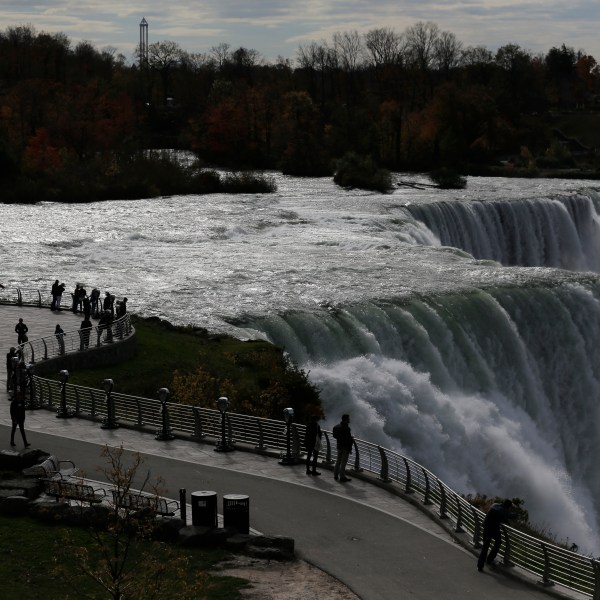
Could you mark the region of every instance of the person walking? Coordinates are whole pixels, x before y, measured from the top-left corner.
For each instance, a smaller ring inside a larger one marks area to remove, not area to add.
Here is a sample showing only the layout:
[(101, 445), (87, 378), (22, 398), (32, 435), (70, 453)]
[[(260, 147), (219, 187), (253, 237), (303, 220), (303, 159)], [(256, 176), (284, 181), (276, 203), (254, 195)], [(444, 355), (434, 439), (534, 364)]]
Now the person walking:
[(304, 443), (306, 451), (306, 474), (315, 476), (322, 475), (316, 469), (317, 462), (321, 444), (322, 433), (319, 425), (317, 416), (313, 414), (305, 430)]
[[(479, 571), (482, 572), (485, 564), (493, 564), (501, 545), (501, 524), (508, 523), (512, 501), (507, 499), (500, 503), (494, 503), (487, 512), (483, 524), (483, 543), (477, 565)], [(488, 556), (488, 552), (492, 539), (494, 539), (494, 544)]]
[(30, 445), (27, 440), (24, 428), (25, 416), (25, 395), (27, 378), (25, 364), (21, 361), (15, 371), (14, 375), (17, 379), (16, 386), (17, 390), (12, 399), (10, 405), (10, 414), (12, 423), (10, 444), (14, 447), (16, 445), (14, 439), (17, 427), (19, 428), (25, 447), (29, 447)]
[(340, 423), (334, 426), (332, 433), (337, 442), (337, 457), (334, 469), (334, 479), (342, 482), (346, 482), (352, 480), (346, 474), (346, 467), (353, 445), (354, 439), (349, 428), (350, 418), (348, 414), (343, 414)]
[(27, 336), (28, 328), (21, 317), (15, 327), (15, 331), (18, 336), (17, 342), (19, 346), (27, 341)]

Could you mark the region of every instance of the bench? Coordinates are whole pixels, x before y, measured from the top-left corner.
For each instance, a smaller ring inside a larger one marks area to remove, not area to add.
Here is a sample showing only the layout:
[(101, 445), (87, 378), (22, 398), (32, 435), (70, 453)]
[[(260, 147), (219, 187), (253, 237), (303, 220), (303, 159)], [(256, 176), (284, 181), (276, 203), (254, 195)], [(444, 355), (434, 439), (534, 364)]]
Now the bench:
[(174, 516), (179, 509), (179, 503), (174, 500), (168, 500), (161, 497), (121, 491), (115, 490), (111, 490), (113, 498), (114, 505), (120, 508), (135, 510), (149, 509), (162, 516)]
[(54, 478), (45, 481), (46, 485), (45, 493), (50, 496), (56, 497), (57, 501), (62, 498), (72, 500), (76, 500), (92, 504), (101, 502), (106, 496), (105, 490), (95, 490), (91, 485), (80, 482), (76, 482), (71, 480), (59, 479)]
[[(67, 460), (63, 461), (59, 461), (55, 455), (51, 455), (40, 463), (31, 467), (22, 470), (23, 475), (37, 477), (46, 480), (67, 478), (76, 474), (80, 470), (75, 467), (74, 462)], [(66, 468), (62, 465), (71, 465)]]

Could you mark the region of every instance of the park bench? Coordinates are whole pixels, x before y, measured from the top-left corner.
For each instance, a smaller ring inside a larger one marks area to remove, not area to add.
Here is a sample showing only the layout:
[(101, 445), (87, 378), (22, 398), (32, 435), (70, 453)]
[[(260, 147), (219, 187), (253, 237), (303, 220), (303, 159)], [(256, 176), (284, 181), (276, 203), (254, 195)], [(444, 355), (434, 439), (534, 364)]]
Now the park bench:
[(49, 496), (56, 497), (57, 501), (63, 499), (75, 500), (92, 504), (101, 502), (106, 496), (106, 490), (99, 490), (88, 484), (66, 479), (54, 478), (45, 481), (46, 485), (45, 493)]
[(113, 490), (111, 490), (113, 498), (114, 505), (120, 508), (135, 510), (149, 509), (161, 516), (174, 516), (179, 508), (178, 502), (174, 500), (168, 500), (164, 498), (151, 495)]
[[(70, 477), (78, 473), (79, 469), (75, 467), (74, 463), (70, 460), (60, 461), (55, 455), (51, 455), (40, 463), (22, 470), (23, 475), (37, 477), (44, 480), (63, 479)], [(69, 465), (66, 467), (63, 465)]]

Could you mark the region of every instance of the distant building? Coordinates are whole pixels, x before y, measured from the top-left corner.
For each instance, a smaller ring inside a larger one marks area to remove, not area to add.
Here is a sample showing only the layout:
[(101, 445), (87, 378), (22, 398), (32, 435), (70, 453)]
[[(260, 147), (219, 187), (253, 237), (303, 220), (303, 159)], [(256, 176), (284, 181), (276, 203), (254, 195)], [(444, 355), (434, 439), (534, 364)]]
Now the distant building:
[(139, 61), (140, 67), (147, 65), (148, 61), (148, 23), (145, 18), (143, 18), (139, 25), (140, 29), (139, 56)]

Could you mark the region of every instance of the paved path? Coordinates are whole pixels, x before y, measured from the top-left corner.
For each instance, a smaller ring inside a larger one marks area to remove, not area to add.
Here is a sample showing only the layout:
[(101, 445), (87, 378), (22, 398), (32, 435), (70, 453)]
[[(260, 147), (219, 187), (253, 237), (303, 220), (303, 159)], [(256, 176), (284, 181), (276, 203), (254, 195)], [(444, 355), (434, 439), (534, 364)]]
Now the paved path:
[[(476, 598), (494, 600), (548, 598), (542, 588), (504, 574), (501, 568), (478, 573), (475, 556), (453, 541), (449, 534), (420, 510), (385, 490), (355, 478), (347, 484), (335, 483), (329, 470), (323, 468), (321, 477), (307, 477), (303, 466), (281, 466), (275, 459), (246, 452), (216, 453), (211, 445), (184, 440), (158, 441), (151, 435), (128, 429), (104, 430), (96, 423), (82, 419), (57, 419), (51, 411), (40, 410), (27, 412), (26, 427), (30, 443), (65, 459), (72, 459), (92, 479), (103, 479), (97, 469), (101, 465), (100, 450), (106, 444), (142, 453), (152, 476), (162, 476), (168, 489), (167, 496), (178, 499), (180, 487), (188, 491), (215, 490), (220, 500), (226, 493), (242, 493), (250, 496), (250, 526), (262, 532), (293, 537), (300, 556), (342, 581), (364, 600), (388, 600), (400, 598), (429, 599), (433, 598), (454, 599)], [(6, 331), (21, 314), (34, 336), (45, 335), (45, 319), (51, 334), (57, 321), (49, 310), (0, 307), (0, 347), (5, 354), (14, 336), (5, 336)], [(9, 449), (9, 420), (5, 385), (0, 385), (0, 401), (7, 409), (0, 412), (0, 449)], [(63, 314), (60, 322), (66, 332), (68, 323), (63, 317), (71, 317), (75, 329), (79, 323), (79, 316)]]

